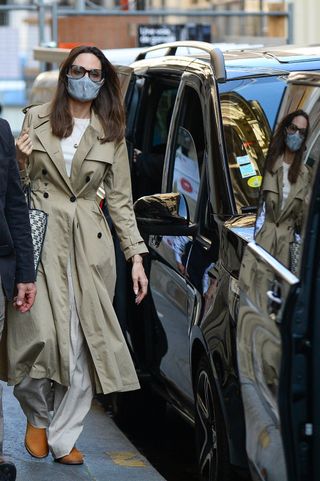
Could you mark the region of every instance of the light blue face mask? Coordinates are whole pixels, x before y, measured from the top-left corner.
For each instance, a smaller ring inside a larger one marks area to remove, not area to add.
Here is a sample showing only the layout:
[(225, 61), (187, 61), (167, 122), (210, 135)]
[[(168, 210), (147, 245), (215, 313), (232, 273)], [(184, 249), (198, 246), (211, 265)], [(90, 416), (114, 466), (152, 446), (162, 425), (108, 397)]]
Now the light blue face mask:
[(100, 89), (104, 83), (104, 79), (98, 82), (94, 82), (86, 75), (79, 79), (72, 78), (71, 76), (67, 75), (68, 82), (67, 85), (67, 90), (70, 96), (75, 99), (81, 102), (85, 102), (93, 100), (98, 96)]
[(285, 142), (287, 146), (290, 151), (295, 152), (299, 150), (304, 140), (304, 136), (303, 138), (298, 131), (294, 133), (287, 133), (285, 138)]

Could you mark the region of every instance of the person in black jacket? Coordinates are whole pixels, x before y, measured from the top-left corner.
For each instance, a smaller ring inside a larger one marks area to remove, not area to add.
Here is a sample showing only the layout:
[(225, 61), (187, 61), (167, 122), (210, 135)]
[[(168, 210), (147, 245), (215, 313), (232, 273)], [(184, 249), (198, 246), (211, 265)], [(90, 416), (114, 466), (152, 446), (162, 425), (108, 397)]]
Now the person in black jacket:
[[(12, 301), (16, 309), (23, 313), (31, 309), (36, 295), (35, 275), (33, 255), (33, 249), (28, 211), (24, 195), (22, 191), (16, 158), (14, 140), (9, 124), (4, 120), (0, 118), (0, 338), (4, 327), (5, 307), (6, 300)], [(0, 481), (13, 481), (16, 477), (16, 470), (14, 464), (6, 461), (1, 457), (3, 438), (3, 422), (0, 418)], [(0, 386), (0, 412), (2, 412), (2, 386)]]

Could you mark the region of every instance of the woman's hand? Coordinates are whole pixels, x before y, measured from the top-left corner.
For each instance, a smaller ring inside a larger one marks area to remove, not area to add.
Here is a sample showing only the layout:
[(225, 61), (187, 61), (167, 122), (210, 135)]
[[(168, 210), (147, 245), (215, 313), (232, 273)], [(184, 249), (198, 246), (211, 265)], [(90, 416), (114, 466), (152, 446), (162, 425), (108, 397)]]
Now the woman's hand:
[(34, 283), (17, 283), (17, 295), (14, 297), (13, 304), (16, 310), (21, 311), (19, 312), (24, 313), (30, 310), (35, 300), (36, 295), (37, 291), (36, 284)]
[(147, 277), (146, 277), (142, 261), (142, 257), (139, 255), (135, 255), (131, 258), (133, 263), (132, 267), (132, 271), (133, 289), (136, 296), (135, 301), (137, 305), (143, 300), (147, 293), (148, 281)]
[(33, 148), (33, 145), (30, 137), (29, 136), (29, 129), (24, 129), (19, 136), (16, 141), (16, 154), (19, 167), (20, 171), (25, 169), (27, 159), (32, 152)]

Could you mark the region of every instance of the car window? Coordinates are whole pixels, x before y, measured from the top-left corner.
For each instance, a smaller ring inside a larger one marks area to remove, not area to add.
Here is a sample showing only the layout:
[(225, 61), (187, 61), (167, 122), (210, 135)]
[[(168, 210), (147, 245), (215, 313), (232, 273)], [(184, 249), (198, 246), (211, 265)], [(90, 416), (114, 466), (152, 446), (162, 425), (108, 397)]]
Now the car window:
[(220, 86), (220, 100), (227, 159), (236, 207), (239, 214), (252, 211), (258, 207), (259, 189), (261, 184), (265, 158), (267, 153), (271, 133), (277, 113), (279, 103), (284, 91), (285, 83), (282, 78), (274, 77), (265, 78), (234, 80)]
[(200, 98), (194, 89), (186, 86), (180, 105), (180, 111), (177, 118), (175, 139), (172, 150), (172, 171), (171, 182), (168, 187), (169, 191), (182, 193), (186, 197), (191, 221), (195, 221), (197, 201), (200, 185), (201, 169), (204, 153), (204, 133), (202, 112)]
[(158, 147), (166, 144), (173, 108), (174, 103), (177, 91), (177, 88), (169, 88), (162, 90), (159, 99), (158, 104), (155, 115), (154, 122), (152, 141), (152, 150), (154, 150)]
[(266, 158), (264, 176), (261, 191), (260, 203), (255, 230), (255, 241), (292, 272), (299, 277), (301, 270), (301, 255), (303, 251), (304, 235), (308, 218), (308, 211), (313, 182), (320, 153), (320, 137), (319, 132), (320, 110), (320, 87), (302, 86), (295, 89), (289, 87), (285, 94), (282, 108), (279, 114), (276, 127), (272, 136)]
[(134, 200), (142, 196), (155, 194), (161, 192), (163, 167), (166, 149), (168, 133), (176, 95), (178, 86), (170, 80), (168, 82), (164, 79), (152, 78), (141, 78), (137, 77), (134, 88), (128, 101), (127, 140), (131, 140), (132, 150), (132, 182), (133, 196)]
[(126, 125), (126, 137), (131, 139), (133, 137), (136, 118), (137, 117), (139, 104), (145, 82), (145, 78), (133, 77), (125, 99), (126, 110), (127, 114)]

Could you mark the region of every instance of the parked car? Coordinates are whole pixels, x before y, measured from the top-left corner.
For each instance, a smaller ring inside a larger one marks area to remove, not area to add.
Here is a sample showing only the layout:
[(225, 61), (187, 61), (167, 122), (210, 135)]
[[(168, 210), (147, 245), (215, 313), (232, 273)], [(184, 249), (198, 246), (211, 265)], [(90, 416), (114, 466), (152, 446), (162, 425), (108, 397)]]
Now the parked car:
[[(242, 261), (240, 273), (240, 306), (237, 327), (238, 362), (246, 424), (246, 445), (253, 479), (261, 481), (311, 481), (320, 479), (319, 450), (319, 351), (318, 346), (320, 321), (319, 296), (320, 193), (320, 74), (312, 73), (289, 74), (288, 83), (278, 116), (278, 124), (283, 117), (299, 108), (308, 114), (310, 126), (304, 160), (310, 175), (305, 188), (307, 195), (301, 196), (299, 213), (302, 217), (299, 248), (300, 258), (297, 269), (293, 272), (293, 265), (284, 265), (279, 249), (274, 245), (267, 245), (264, 238), (258, 235), (260, 225), (258, 219), (254, 239), (247, 245)], [(287, 201), (286, 209), (290, 209), (297, 199), (292, 195)], [(291, 239), (289, 235), (285, 238), (285, 247), (289, 253)], [(274, 229), (282, 227), (274, 225)]]
[(143, 382), (153, 389), (164, 402), (168, 402), (195, 426), (197, 451), (202, 481), (235, 479), (234, 473), (247, 469), (244, 414), (238, 374), (236, 337), (239, 302), (238, 276), (245, 246), (252, 239), (265, 158), (281, 100), (284, 94), (288, 74), (295, 70), (320, 70), (320, 48), (297, 49), (290, 47), (266, 50), (258, 49), (222, 53), (210, 45), (197, 42), (191, 45), (198, 48), (198, 54), (176, 56), (180, 43), (161, 46), (168, 53), (161, 58), (145, 59), (141, 53), (138, 61), (132, 64), (133, 72), (127, 96), (127, 139), (132, 168), (133, 190), (138, 221), (150, 249), (146, 265), (150, 281), (150, 294), (141, 306), (128, 308), (127, 337)]

